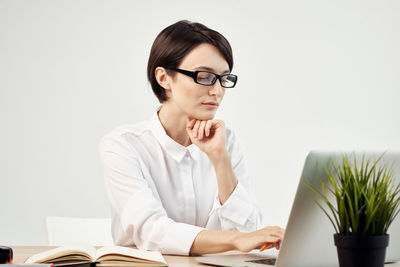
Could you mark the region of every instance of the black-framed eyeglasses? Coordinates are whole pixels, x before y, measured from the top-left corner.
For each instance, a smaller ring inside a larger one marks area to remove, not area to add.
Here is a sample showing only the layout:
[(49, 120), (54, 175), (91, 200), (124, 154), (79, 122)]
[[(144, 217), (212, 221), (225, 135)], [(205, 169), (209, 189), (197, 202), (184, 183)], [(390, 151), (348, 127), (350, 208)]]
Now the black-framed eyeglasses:
[(166, 69), (173, 70), (193, 78), (193, 79), (195, 83), (203, 85), (208, 86), (214, 85), (217, 80), (219, 80), (221, 86), (225, 88), (232, 88), (234, 87), (236, 83), (238, 78), (236, 75), (232, 74), (228, 74), (220, 75), (207, 71), (192, 71), (184, 70), (177, 68), (175, 68), (165, 67)]

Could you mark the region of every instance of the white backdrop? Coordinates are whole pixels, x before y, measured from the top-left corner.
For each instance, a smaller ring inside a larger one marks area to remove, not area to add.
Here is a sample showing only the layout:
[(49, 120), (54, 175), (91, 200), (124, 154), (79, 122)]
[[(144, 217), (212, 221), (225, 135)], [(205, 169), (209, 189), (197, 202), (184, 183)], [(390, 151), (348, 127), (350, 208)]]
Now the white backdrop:
[(227, 93), (217, 115), (236, 131), (246, 150), (254, 193), (262, 208), (267, 224), (285, 226), (306, 154), (310, 149), (400, 149), (400, 1), (323, 1), (235, 1), (229, 0), (177, 1), (76, 1), (0, 0), (0, 232), (0, 245), (46, 245), (44, 216), (106, 217), (110, 215), (98, 153), (98, 142), (103, 135), (119, 124), (138, 122), (149, 118), (158, 104), (146, 79), (146, 64), (152, 42), (163, 28), (181, 19), (187, 19), (200, 22), (219, 31), (228, 38), (234, 50), (235, 63), (233, 72), (239, 76), (238, 86)]

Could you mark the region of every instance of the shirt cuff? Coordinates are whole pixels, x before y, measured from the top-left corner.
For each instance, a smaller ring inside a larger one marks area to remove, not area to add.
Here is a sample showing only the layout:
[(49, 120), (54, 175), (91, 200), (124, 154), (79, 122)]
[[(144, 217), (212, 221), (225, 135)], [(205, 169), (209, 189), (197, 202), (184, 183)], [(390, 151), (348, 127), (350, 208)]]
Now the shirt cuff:
[(212, 212), (218, 212), (219, 216), (232, 222), (237, 225), (244, 226), (251, 215), (254, 211), (254, 207), (251, 203), (253, 202), (248, 193), (246, 189), (238, 182), (238, 183), (231, 195), (223, 205), (221, 205), (218, 196), (217, 197), (213, 207)]
[(192, 245), (195, 239), (200, 232), (204, 230), (204, 228), (188, 224), (182, 223), (172, 223), (160, 244), (160, 248), (163, 254), (188, 255), (189, 255)]

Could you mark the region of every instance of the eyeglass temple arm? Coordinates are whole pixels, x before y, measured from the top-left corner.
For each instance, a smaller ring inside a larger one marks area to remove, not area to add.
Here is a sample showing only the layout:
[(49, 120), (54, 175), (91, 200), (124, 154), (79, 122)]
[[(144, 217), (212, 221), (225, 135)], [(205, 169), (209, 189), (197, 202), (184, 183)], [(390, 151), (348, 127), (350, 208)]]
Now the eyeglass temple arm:
[(196, 72), (194, 72), (183, 70), (177, 68), (173, 68), (167, 67), (165, 68), (168, 69), (173, 70), (178, 72), (189, 76), (193, 78), (194, 79), (195, 79), (197, 75), (196, 76)]

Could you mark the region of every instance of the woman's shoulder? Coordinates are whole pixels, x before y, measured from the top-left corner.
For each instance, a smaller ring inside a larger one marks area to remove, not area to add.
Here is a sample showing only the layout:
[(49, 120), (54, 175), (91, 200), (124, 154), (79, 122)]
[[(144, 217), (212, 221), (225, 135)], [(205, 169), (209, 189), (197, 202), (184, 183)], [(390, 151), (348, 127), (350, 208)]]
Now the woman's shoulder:
[(129, 134), (138, 136), (143, 134), (150, 130), (150, 125), (149, 121), (142, 121), (142, 122), (131, 124), (124, 124), (116, 126), (116, 127), (109, 132), (106, 136), (109, 135), (114, 136), (118, 136), (126, 134)]
[(100, 142), (100, 146), (107, 144), (113, 143), (117, 143), (121, 145), (126, 145), (131, 144), (136, 140), (140, 140), (141, 136), (150, 134), (151, 132), (150, 121), (143, 121), (138, 123), (132, 124), (123, 124), (116, 127), (102, 137)]
[(149, 121), (143, 121), (138, 123), (132, 124), (124, 124), (117, 126), (104, 136), (122, 136), (127, 134), (135, 136), (139, 136), (145, 133), (150, 130), (150, 125)]

